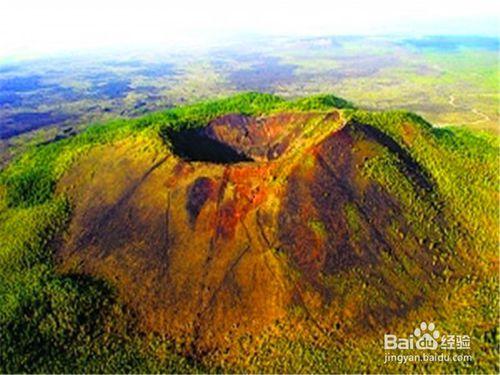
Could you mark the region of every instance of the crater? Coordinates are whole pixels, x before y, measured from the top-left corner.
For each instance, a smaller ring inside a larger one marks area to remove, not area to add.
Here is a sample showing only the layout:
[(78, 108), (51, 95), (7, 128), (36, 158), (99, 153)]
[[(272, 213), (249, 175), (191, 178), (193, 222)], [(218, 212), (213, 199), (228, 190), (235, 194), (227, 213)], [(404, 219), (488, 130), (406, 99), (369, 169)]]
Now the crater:
[(223, 164), (257, 161), (267, 161), (279, 158), (287, 149), (291, 142), (300, 132), (300, 125), (307, 121), (307, 116), (296, 114), (282, 114), (265, 117), (257, 117), (238, 114), (230, 114), (213, 119), (203, 128), (181, 130), (165, 129), (164, 135), (173, 152), (178, 156), (188, 161), (199, 161)]
[(203, 129), (192, 129), (177, 131), (172, 129), (168, 129), (163, 133), (171, 147), (173, 153), (187, 161), (192, 161), (209, 162), (219, 164), (230, 164), (253, 161), (254, 160), (244, 153), (216, 139), (212, 139)]

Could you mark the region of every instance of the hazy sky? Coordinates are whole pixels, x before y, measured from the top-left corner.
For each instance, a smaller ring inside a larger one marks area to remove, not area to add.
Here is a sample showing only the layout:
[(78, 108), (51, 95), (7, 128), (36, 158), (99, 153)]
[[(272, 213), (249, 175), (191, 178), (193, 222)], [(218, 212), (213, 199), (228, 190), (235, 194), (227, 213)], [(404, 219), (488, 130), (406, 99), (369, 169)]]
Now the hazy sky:
[(190, 45), (199, 45), (218, 38), (229, 38), (245, 33), (252, 33), (276, 35), (366, 34), (470, 34), (499, 35), (500, 0), (372, 0), (312, 0), (292, 1), (270, 0), (185, 0), (175, 1), (143, 0), (132, 1), (126, 0), (0, 0), (0, 57), (16, 55), (45, 54), (68, 51), (115, 47), (129, 47), (177, 44)]

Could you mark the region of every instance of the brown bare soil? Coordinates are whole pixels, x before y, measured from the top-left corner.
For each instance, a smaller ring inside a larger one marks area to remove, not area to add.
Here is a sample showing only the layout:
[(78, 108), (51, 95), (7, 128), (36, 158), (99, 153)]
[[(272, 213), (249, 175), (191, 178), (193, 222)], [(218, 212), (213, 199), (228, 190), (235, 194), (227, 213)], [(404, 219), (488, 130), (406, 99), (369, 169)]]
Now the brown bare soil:
[[(60, 181), (59, 190), (68, 193), (74, 203), (74, 213), (65, 243), (58, 253), (62, 270), (89, 273), (112, 281), (124, 301), (136, 311), (143, 328), (169, 336), (201, 354), (234, 346), (242, 336), (257, 335), (279, 322), (302, 320), (295, 333), (303, 335), (329, 334), (340, 329), (346, 334), (383, 325), (419, 306), (439, 269), (431, 264), (435, 252), (425, 242), (425, 237), (439, 238), (441, 229), (434, 227), (425, 232), (416, 231), (413, 224), (405, 219), (401, 201), (363, 171), (363, 165), (386, 152), (394, 156), (394, 164), (401, 177), (422, 197), (432, 194), (433, 183), (419, 165), (393, 141), (369, 125), (347, 124), (336, 111), (327, 113), (285, 114), (257, 118), (231, 114), (217, 119), (201, 130), (167, 134), (172, 149), (137, 153), (141, 144), (130, 141), (94, 149)], [(401, 271), (399, 282), (394, 283), (395, 274), (389, 270), (403, 258), (412, 260), (413, 268)], [(355, 279), (359, 286), (340, 291), (343, 276)], [(237, 158), (208, 160), (215, 149)], [(369, 303), (356, 303), (370, 293), (374, 296)], [(199, 147), (217, 147), (209, 152)], [(199, 143), (202, 138), (213, 143)]]

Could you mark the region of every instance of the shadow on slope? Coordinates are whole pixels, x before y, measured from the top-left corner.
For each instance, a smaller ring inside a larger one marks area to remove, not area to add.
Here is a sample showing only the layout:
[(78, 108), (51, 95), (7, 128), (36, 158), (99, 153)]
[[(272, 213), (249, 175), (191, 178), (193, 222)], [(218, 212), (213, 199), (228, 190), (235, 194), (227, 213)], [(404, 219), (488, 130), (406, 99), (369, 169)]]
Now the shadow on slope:
[(195, 161), (210, 162), (218, 164), (230, 164), (248, 161), (252, 161), (252, 159), (241, 152), (224, 143), (209, 137), (204, 133), (202, 129), (190, 129), (177, 131), (172, 129), (166, 129), (164, 133), (166, 139), (170, 145), (173, 153), (187, 161)]

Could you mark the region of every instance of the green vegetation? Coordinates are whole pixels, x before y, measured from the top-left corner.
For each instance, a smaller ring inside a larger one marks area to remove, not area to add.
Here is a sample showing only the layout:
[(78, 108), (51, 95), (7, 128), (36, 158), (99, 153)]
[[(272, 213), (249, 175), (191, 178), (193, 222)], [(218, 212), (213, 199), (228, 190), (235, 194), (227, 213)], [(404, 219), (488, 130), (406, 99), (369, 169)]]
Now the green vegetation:
[[(351, 103), (331, 95), (323, 95), (290, 101), (269, 94), (247, 93), (220, 100), (205, 102), (151, 114), (137, 119), (117, 120), (90, 127), (81, 134), (42, 146), (32, 147), (9, 164), (0, 175), (0, 372), (195, 372), (218, 371), (271, 372), (317, 372), (380, 371), (383, 354), (379, 341), (369, 337), (356, 348), (354, 341), (347, 341), (344, 346), (317, 346), (313, 343), (283, 339), (263, 340), (254, 357), (242, 352), (242, 367), (228, 367), (223, 363), (199, 363), (187, 359), (168, 339), (143, 333), (137, 328), (133, 315), (117, 298), (112, 286), (88, 276), (59, 274), (52, 253), (62, 238), (71, 215), (71, 202), (55, 193), (57, 182), (78, 158), (94, 147), (123, 140), (129, 137), (159, 138), (166, 128), (183, 129), (204, 126), (209, 120), (227, 113), (254, 115), (288, 111), (312, 111), (339, 108), (349, 121), (371, 125), (395, 141), (431, 177), (434, 188), (432, 201), (419, 201), (419, 191), (412, 189), (406, 180), (401, 180), (388, 155), (379, 156), (363, 170), (404, 202), (407, 216), (426, 230), (440, 232), (431, 222), (418, 223), (419, 218), (428, 216), (431, 210), (436, 216), (443, 215), (455, 226), (443, 237), (437, 234), (439, 249), (454, 251), (474, 269), (472, 277), (463, 268), (452, 270), (445, 309), (450, 313), (444, 324), (451, 332), (472, 333), (475, 367), (440, 364), (414, 368), (410, 371), (498, 371), (498, 331), (489, 328), (499, 319), (494, 307), (498, 305), (498, 276), (492, 276), (490, 262), (497, 256), (498, 200), (498, 137), (458, 128), (435, 129), (419, 116), (404, 111), (372, 112), (355, 109)], [(360, 230), (355, 210), (346, 207), (349, 226), (354, 233)], [(309, 226), (320, 237), (327, 236), (322, 221), (310, 221)], [(457, 301), (454, 296), (463, 294), (469, 299), (459, 308), (454, 308)], [(394, 365), (384, 371), (408, 371), (407, 367)], [(471, 328), (473, 324), (489, 327), (486, 331)], [(464, 253), (463, 249), (478, 249), (473, 253)], [(343, 287), (342, 280), (337, 280), (339, 291)], [(452, 259), (446, 253), (444, 262)], [(412, 320), (403, 329), (412, 326)], [(353, 271), (352, 280), (357, 280)]]
[[(485, 251), (494, 251), (496, 241), (491, 234), (497, 226), (497, 197), (489, 193), (497, 190), (499, 185), (498, 166), (498, 153), (499, 147), (498, 138), (488, 133), (475, 132), (461, 128), (434, 128), (423, 119), (411, 113), (401, 111), (376, 113), (363, 111), (352, 112), (352, 120), (373, 125), (398, 142), (433, 178), (437, 186), (440, 199), (449, 203), (446, 208), (455, 219), (450, 221), (456, 223), (468, 232), (472, 240)], [(407, 128), (406, 132), (412, 132), (405, 137), (405, 128), (409, 124), (418, 124), (418, 127)], [(393, 184), (399, 181), (389, 178), (387, 184)]]

